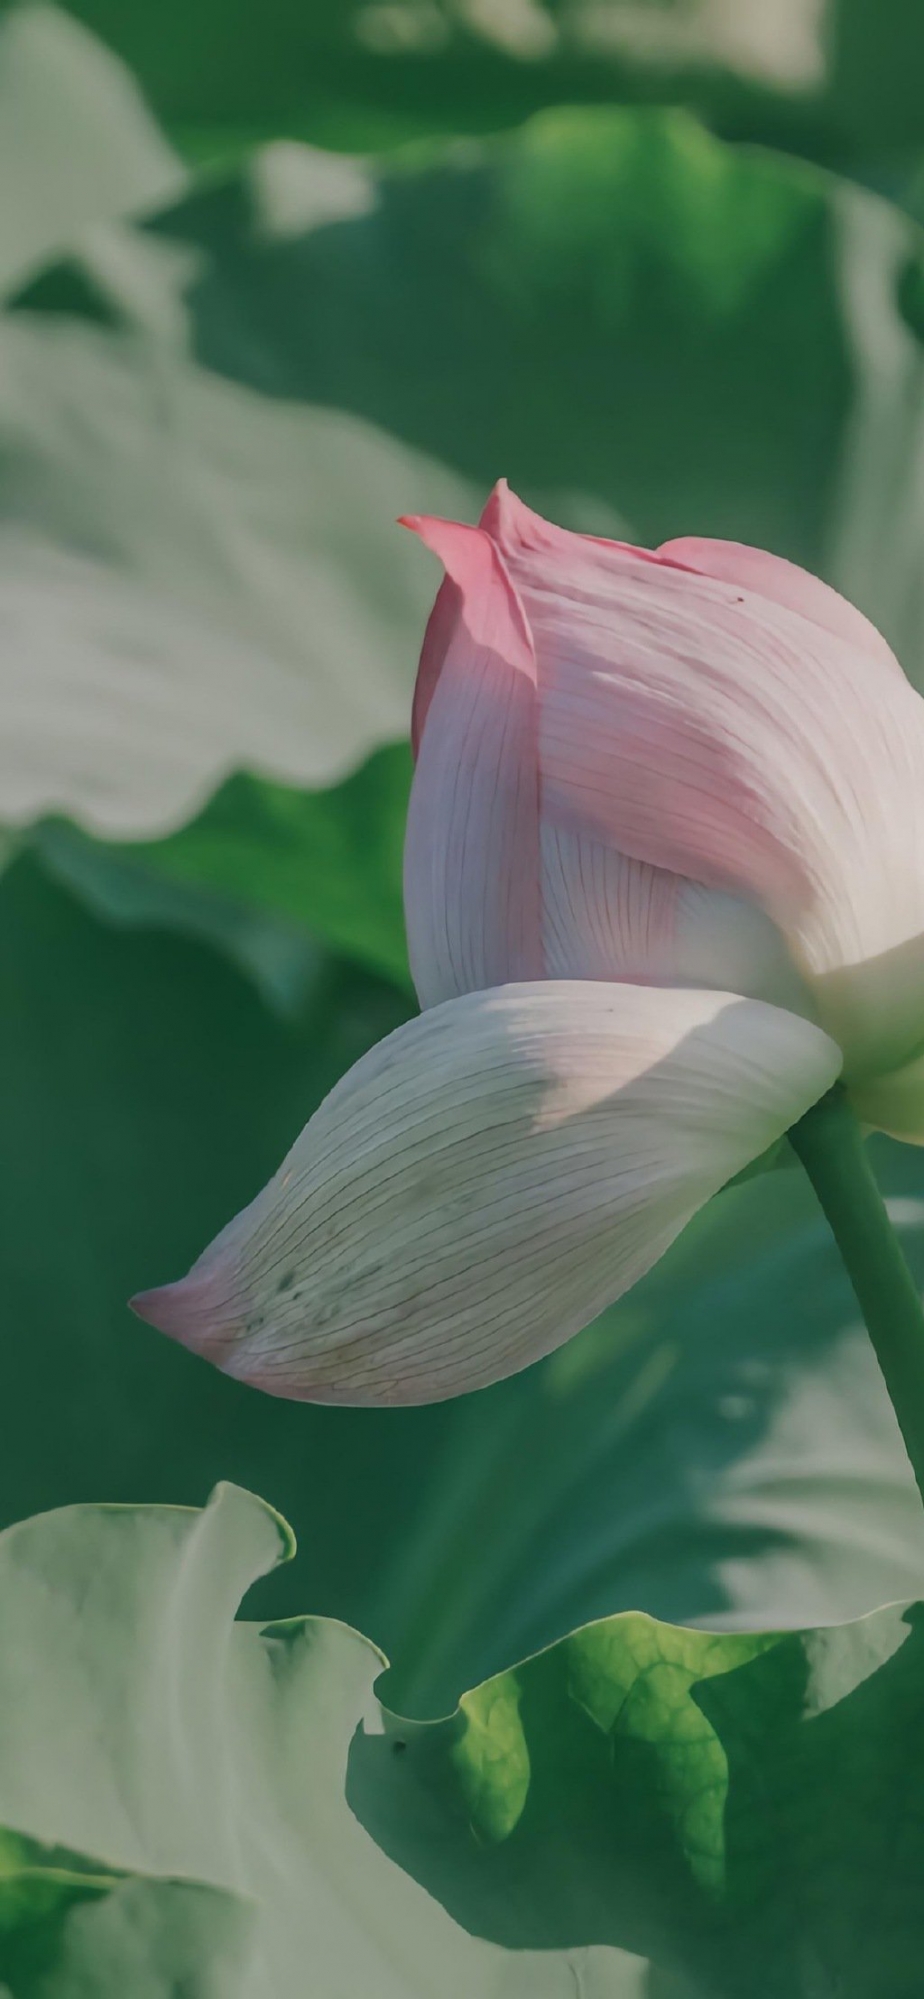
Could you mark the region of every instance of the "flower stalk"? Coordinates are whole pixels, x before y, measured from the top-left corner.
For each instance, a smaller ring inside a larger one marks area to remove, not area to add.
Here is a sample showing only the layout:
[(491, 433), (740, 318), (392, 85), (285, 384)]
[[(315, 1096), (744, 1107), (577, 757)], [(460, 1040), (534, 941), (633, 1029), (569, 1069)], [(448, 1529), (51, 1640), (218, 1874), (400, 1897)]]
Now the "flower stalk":
[(790, 1129), (789, 1138), (807, 1173), (834, 1236), (869, 1332), (921, 1495), (924, 1502), (924, 1311), (921, 1298), (868, 1160), (861, 1129), (842, 1086), (837, 1083)]

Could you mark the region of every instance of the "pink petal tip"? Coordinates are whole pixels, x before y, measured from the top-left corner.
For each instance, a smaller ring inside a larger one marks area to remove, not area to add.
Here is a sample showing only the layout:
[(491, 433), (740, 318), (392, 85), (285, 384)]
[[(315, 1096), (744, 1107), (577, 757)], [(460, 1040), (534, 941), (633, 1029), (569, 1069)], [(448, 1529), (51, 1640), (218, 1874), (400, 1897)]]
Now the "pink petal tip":
[(239, 1335), (239, 1322), (230, 1307), (224, 1273), (219, 1268), (208, 1271), (193, 1271), (183, 1279), (135, 1294), (129, 1301), (129, 1308), (142, 1320), (189, 1349), (202, 1355), (219, 1365)]
[(187, 1316), (182, 1301), (183, 1283), (173, 1283), (136, 1293), (129, 1301), (129, 1309), (138, 1317), (158, 1330), (168, 1333), (172, 1336), (179, 1336), (179, 1329)]

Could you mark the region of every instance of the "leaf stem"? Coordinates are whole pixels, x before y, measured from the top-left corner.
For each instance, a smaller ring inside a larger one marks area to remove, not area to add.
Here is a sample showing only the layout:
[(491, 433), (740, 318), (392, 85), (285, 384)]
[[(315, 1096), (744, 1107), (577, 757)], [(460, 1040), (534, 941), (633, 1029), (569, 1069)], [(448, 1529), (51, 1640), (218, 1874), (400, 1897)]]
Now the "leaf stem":
[(790, 1130), (789, 1138), (808, 1175), (832, 1231), (865, 1320), (897, 1418), (921, 1496), (924, 1502), (924, 1313), (921, 1298), (868, 1161), (861, 1130), (841, 1084), (837, 1084)]

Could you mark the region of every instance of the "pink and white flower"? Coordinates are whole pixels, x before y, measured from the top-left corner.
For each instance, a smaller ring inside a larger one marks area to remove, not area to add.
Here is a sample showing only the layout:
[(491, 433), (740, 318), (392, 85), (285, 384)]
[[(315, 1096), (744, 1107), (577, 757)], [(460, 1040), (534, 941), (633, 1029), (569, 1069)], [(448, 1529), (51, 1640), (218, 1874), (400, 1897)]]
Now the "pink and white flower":
[(446, 569), (427, 630), (414, 701), (416, 771), (407, 826), (405, 904), (412, 969), (423, 1012), (356, 1064), (312, 1118), (276, 1176), (181, 1281), (135, 1300), (139, 1313), (232, 1373), (282, 1396), (357, 1403), (425, 1402), (481, 1385), (519, 1368), (568, 1337), (645, 1273), (703, 1203), (776, 1140), (842, 1075), (865, 1121), (924, 1141), (924, 706), (877, 630), (829, 587), (784, 560), (736, 544), (686, 538), (652, 552), (555, 529), (499, 485), (476, 528), (435, 519), (409, 520)]

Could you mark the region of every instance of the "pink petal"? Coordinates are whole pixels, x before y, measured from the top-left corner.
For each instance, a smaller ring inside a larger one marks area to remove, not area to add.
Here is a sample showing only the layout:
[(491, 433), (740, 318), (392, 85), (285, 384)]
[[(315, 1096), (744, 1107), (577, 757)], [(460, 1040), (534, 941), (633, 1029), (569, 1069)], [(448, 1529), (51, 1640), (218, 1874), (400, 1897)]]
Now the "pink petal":
[[(439, 590), (425, 640), (415, 700), (417, 744), (452, 642), (468, 648), (452, 701), (441, 705), (441, 757), (435, 738), (430, 742), (431, 780), (426, 791), (423, 773), (415, 795), (408, 846), (408, 924), (419, 991), (429, 1004), (467, 989), (530, 975), (677, 981), (741, 991), (812, 1012), (780, 937), (767, 919), (721, 892), (710, 892), (583, 835), (544, 824), (541, 831), (541, 912), (536, 916), (535, 841), (504, 840), (492, 825), (479, 842), (477, 827), (462, 823), (453, 852), (466, 858), (466, 888), (456, 866), (453, 908), (445, 906), (450, 884), (434, 873), (447, 856), (447, 800), (457, 797), (452, 782), (467, 724), (475, 681), (462, 618), (463, 591), (450, 573)], [(494, 662), (478, 700), (496, 700), (506, 687), (516, 710), (502, 742), (495, 709), (489, 734), (479, 740), (477, 768), (496, 810), (508, 781), (522, 812), (522, 779), (532, 780), (534, 727), (533, 704), (500, 660)], [(553, 547), (573, 539), (526, 508), (501, 480), (487, 501), (480, 526), (493, 537), (505, 585), (498, 604), (503, 618), (510, 599), (503, 548)], [(477, 607), (490, 601), (499, 579), (493, 564), (485, 580), (485, 550), (471, 529), (443, 522), (426, 523), (426, 536), (465, 584)], [(459, 900), (469, 912), (469, 926), (484, 925), (486, 892), (495, 902), (506, 885), (517, 931), (507, 932), (504, 907), (498, 905), (493, 958), (489, 964), (483, 944), (467, 952), (459, 942)], [(501, 642), (505, 654), (533, 679), (532, 648), (524, 652), (525, 626), (518, 601)], [(435, 931), (443, 948), (428, 970), (421, 954)], [(500, 756), (507, 777), (497, 787), (488, 761), (490, 748)], [(421, 910), (430, 908), (430, 921), (421, 940)], [(476, 874), (474, 863), (483, 861), (490, 888)], [(511, 882), (507, 869), (511, 853), (520, 878)], [(521, 920), (530, 914), (525, 949)], [(416, 815), (426, 795), (429, 815)]]
[(411, 523), (444, 562), (458, 601), (449, 632), (440, 625), (439, 644), (446, 640), (440, 673), (426, 688), (426, 716), (408, 814), (405, 855), (405, 906), (411, 967), (421, 1004), (427, 1007), (460, 993), (542, 974), (539, 916), (537, 705), (532, 645), (519, 601), (490, 537), (478, 528), (428, 519)]
[[(418, 757), (425, 722), (452, 638), (462, 614), (462, 593), (451, 576), (447, 574), (441, 583), (426, 627), (413, 697), (411, 721), (411, 744), (415, 763)], [(403, 518), (401, 524), (412, 526), (411, 518)]]
[[(525, 648), (530, 660), (529, 671), (534, 676), (531, 642), (520, 605), (500, 557), (490, 569), (471, 538), (475, 532), (470, 526), (434, 517), (407, 515), (399, 517), (399, 524), (418, 534), (425, 545), (441, 559), (447, 572), (439, 588), (425, 631), (412, 703), (411, 732), (412, 751), (416, 762), (429, 709), (452, 641), (462, 616), (465, 597), (469, 598), (468, 626), (473, 638), (483, 627), (479, 625), (481, 596), (494, 607), (488, 615), (496, 620), (500, 607), (492, 602), (499, 574), (503, 579), (502, 598), (510, 605), (510, 630), (501, 641), (514, 658)], [(513, 501), (505, 482), (499, 482), (483, 511), (480, 527), (485, 527), (502, 487)]]
[(662, 550), (652, 551), (623, 541), (577, 533), (557, 526), (528, 507), (510, 488), (506, 480), (501, 478), (495, 485), (482, 512), (480, 524), (490, 534), (505, 557), (515, 560), (518, 554), (533, 555), (555, 552), (567, 559), (573, 556), (576, 545), (583, 545), (589, 550), (614, 550), (633, 557), (638, 563), (676, 568), (688, 566)]
[(492, 538), (503, 554), (515, 554), (521, 548), (542, 549), (552, 547), (567, 533), (532, 510), (512, 491), (505, 478), (495, 484), (482, 511), (480, 525)]
[[(755, 906), (723, 891), (706, 889), (678, 874), (628, 856), (613, 845), (543, 818), (541, 823), (542, 919), (543, 954), (546, 976), (685, 983), (766, 998), (811, 1016), (812, 1004), (776, 926)], [(570, 553), (576, 540), (631, 556), (641, 563), (696, 569), (695, 562), (684, 563), (664, 550), (652, 553), (621, 542), (571, 534), (532, 512), (501, 479), (493, 489), (480, 521), (512, 564), (527, 549), (544, 556)]]
[(540, 705), (539, 748), (543, 826), (642, 862), (757, 903), (783, 935), (798, 972), (811, 988), (820, 1018), (846, 1049), (853, 1073), (895, 1065), (918, 1043), (924, 1010), (924, 705), (889, 656), (855, 644), (815, 616), (744, 587), (624, 547), (554, 530), (545, 540), (528, 513), (503, 502), (498, 519), (506, 567), (520, 597), (535, 647)]
[(897, 672), (902, 672), (889, 645), (875, 626), (847, 600), (820, 579), (788, 560), (740, 543), (685, 536), (662, 544), (658, 553), (700, 573), (732, 584), (800, 614), (852, 647), (866, 653)]
[(463, 996), (406, 1024), (357, 1064), (312, 1118), (272, 1183), (225, 1231), (184, 1281), (140, 1301), (147, 1317), (236, 1376), (279, 1396), (355, 1404), (412, 1403), (443, 1399), (505, 1376), (551, 1350), (625, 1291), (657, 1260), (697, 1208), (784, 1132), (836, 1078), (841, 1054), (819, 1029), (780, 1009), (722, 994), (580, 982), (547, 982)]

